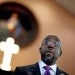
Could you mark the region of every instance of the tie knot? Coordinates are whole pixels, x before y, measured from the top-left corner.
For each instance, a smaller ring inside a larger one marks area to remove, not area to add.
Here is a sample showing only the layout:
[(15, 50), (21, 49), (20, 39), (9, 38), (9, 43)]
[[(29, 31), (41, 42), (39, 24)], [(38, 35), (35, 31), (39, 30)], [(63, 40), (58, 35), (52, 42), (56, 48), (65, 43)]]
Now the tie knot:
[(42, 67), (46, 70), (51, 70), (51, 67), (47, 66)]

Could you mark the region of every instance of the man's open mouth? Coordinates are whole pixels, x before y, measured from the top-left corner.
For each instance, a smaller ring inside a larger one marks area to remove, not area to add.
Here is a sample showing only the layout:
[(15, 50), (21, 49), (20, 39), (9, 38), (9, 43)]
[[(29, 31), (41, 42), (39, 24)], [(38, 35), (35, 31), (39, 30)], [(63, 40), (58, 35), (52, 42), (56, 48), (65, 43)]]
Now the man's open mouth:
[(45, 55), (45, 57), (50, 58), (54, 55), (50, 52), (46, 52)]

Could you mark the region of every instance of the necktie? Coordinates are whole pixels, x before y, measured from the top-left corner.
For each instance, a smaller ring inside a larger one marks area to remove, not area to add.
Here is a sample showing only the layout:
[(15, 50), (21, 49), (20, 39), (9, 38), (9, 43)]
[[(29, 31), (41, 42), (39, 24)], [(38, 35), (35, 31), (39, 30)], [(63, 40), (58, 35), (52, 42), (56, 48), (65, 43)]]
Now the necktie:
[(44, 75), (51, 75), (49, 70), (50, 70), (52, 69), (48, 66), (47, 66), (42, 67), (46, 70), (45, 71)]

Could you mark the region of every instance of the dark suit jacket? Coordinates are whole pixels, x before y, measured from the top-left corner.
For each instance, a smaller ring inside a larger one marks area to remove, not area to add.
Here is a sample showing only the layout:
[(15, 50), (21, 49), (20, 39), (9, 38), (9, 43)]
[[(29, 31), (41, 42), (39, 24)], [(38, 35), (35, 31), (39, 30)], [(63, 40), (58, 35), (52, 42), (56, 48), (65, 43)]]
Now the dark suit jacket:
[[(41, 75), (40, 72), (39, 66), (37, 62), (36, 64), (26, 66), (18, 67), (15, 69), (14, 74), (15, 75)], [(56, 75), (70, 75), (66, 73), (58, 68), (57, 67)]]

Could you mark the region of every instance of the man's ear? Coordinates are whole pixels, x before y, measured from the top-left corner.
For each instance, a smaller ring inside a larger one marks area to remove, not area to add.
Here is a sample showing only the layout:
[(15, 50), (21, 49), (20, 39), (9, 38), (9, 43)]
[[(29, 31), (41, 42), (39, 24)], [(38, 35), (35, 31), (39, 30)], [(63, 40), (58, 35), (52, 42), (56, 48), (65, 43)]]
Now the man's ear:
[(39, 51), (41, 51), (41, 47), (40, 46)]
[(62, 54), (61, 48), (60, 47), (60, 52), (59, 56), (63, 55)]
[(62, 51), (60, 51), (60, 57), (62, 55)]
[(41, 46), (39, 49), (41, 50)]
[(60, 47), (60, 57), (62, 54), (61, 48)]

